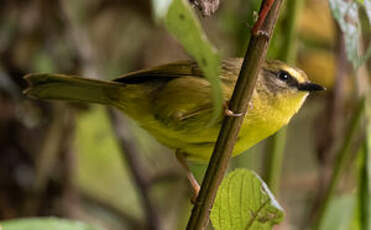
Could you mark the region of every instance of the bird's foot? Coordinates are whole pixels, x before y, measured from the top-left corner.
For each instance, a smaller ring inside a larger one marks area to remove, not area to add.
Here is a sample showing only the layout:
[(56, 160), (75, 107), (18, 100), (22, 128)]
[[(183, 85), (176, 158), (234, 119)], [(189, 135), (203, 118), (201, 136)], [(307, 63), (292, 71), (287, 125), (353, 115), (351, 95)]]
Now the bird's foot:
[(188, 165), (185, 159), (184, 155), (181, 151), (177, 150), (176, 153), (176, 157), (178, 161), (184, 169), (186, 171), (186, 175), (189, 182), (191, 186), (193, 194), (191, 201), (194, 205), (195, 204), (200, 190), (200, 186), (193, 174)]
[(191, 199), (191, 203), (194, 204), (196, 203), (199, 193), (200, 189), (200, 187), (197, 181), (194, 182), (196, 182), (195, 184), (191, 182), (192, 185), (193, 195)]
[(224, 114), (225, 116), (234, 117), (240, 117), (244, 115), (244, 113), (236, 113), (229, 109), (229, 104), (230, 103), (226, 102), (224, 104)]

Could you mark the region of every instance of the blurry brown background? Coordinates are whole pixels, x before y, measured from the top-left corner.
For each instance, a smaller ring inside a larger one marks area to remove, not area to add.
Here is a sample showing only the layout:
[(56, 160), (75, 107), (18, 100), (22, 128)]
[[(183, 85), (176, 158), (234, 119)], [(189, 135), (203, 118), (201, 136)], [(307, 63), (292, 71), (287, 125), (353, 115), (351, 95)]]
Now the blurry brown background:
[[(179, 43), (172, 38), (162, 25), (154, 22), (150, 0), (78, 0), (74, 1), (40, 0), (2, 0), (0, 10), (0, 220), (30, 216), (46, 216), (53, 215), (83, 220), (110, 229), (145, 229), (146, 209), (142, 204), (142, 193), (134, 181), (127, 160), (120, 155), (121, 148), (112, 129), (112, 123), (104, 107), (98, 106), (35, 101), (24, 97), (22, 93), (26, 83), (22, 78), (25, 74), (35, 72), (54, 72), (81, 75), (88, 77), (110, 79), (128, 72), (181, 59), (189, 58)], [(281, 229), (301, 229), (309, 217), (311, 208), (321, 190), (333, 160), (333, 154), (342, 138), (345, 124), (354, 105), (351, 95), (353, 91), (352, 68), (345, 59), (338, 28), (332, 18), (326, 0), (306, 0), (299, 19), (297, 65), (305, 70), (312, 80), (327, 87), (327, 92), (310, 96), (302, 110), (290, 123), (284, 161), (280, 195), (278, 199), (286, 211), (286, 219)], [(189, 191), (182, 171), (171, 151), (161, 146), (129, 120), (120, 120), (120, 125), (132, 136), (131, 140), (138, 145), (139, 154), (135, 156), (147, 181), (146, 192), (155, 209), (154, 214), (162, 229), (183, 229), (190, 211)], [(241, 56), (245, 51), (247, 34), (252, 24), (252, 16), (246, 13), (259, 6), (259, 1), (223, 1), (217, 13), (210, 17), (199, 17), (210, 40), (220, 51), (223, 56)], [(249, 167), (263, 175), (266, 152), (265, 141), (244, 154), (232, 160), (231, 167)], [(284, 20), (280, 20), (270, 51), (269, 57), (277, 57), (282, 39), (285, 39)], [(348, 174), (341, 185), (342, 193), (354, 190), (354, 178)], [(206, 166), (193, 164), (192, 169), (200, 178)], [(335, 84), (335, 76), (341, 77), (341, 83)], [(350, 169), (355, 162), (349, 162)]]

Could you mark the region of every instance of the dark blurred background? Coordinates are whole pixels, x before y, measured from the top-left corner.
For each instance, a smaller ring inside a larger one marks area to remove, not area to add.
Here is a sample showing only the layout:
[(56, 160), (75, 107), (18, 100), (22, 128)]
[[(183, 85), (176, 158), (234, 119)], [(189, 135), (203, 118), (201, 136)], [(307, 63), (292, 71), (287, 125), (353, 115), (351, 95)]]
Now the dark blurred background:
[[(99, 106), (36, 101), (24, 97), (21, 92), (25, 87), (24, 74), (35, 72), (48, 72), (80, 75), (93, 78), (110, 79), (128, 72), (189, 57), (180, 45), (153, 16), (151, 1), (141, 0), (78, 0), (74, 1), (40, 0), (2, 0), (0, 10), (0, 220), (33, 216), (57, 216), (77, 219), (100, 226), (104, 229), (145, 229), (151, 207), (154, 220), (163, 229), (183, 229), (188, 218), (192, 206), (189, 200), (191, 193), (185, 180), (184, 173), (176, 161), (172, 151), (158, 144), (132, 122), (124, 117), (115, 123), (105, 107)], [(342, 36), (330, 12), (327, 0), (306, 0), (298, 18), (297, 45), (297, 65), (303, 69), (312, 80), (327, 87), (327, 92), (311, 95), (298, 115), (293, 118), (288, 130), (279, 195), (278, 199), (286, 211), (286, 218), (280, 229), (302, 229), (313, 211), (313, 207), (327, 182), (336, 150), (342, 141), (346, 124), (354, 107), (354, 85), (352, 68), (345, 58)], [(224, 56), (242, 56), (245, 51), (249, 29), (252, 25), (252, 14), (246, 13), (258, 9), (260, 1), (235, 0), (222, 2), (219, 10), (211, 17), (198, 16), (210, 40)], [(136, 183), (130, 166), (116, 135), (111, 124), (118, 125), (128, 133), (140, 154), (134, 156), (134, 161), (140, 165), (142, 175), (147, 184), (142, 188)], [(264, 176), (264, 162), (269, 156), (267, 149), (267, 140), (233, 160), (230, 167), (249, 167)], [(285, 37), (285, 7), (269, 51), (269, 58), (277, 57)], [(341, 195), (354, 191), (354, 171), (350, 171), (339, 186)], [(200, 179), (206, 166), (201, 164), (191, 164), (192, 169)], [(354, 166), (354, 156), (348, 166), (350, 170)], [(143, 203), (143, 199), (150, 199), (151, 205)]]

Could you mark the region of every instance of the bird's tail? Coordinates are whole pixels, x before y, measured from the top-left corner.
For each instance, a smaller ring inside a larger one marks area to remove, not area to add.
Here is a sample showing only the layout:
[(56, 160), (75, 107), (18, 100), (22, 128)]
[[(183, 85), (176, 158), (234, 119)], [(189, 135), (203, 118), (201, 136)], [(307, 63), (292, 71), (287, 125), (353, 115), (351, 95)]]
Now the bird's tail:
[(28, 88), (24, 90), (25, 94), (33, 98), (56, 100), (64, 100), (76, 102), (82, 102), (103, 104), (110, 105), (114, 104), (115, 100), (115, 95), (120, 95), (120, 89), (125, 86), (125, 84), (109, 81), (104, 81), (85, 78), (56, 74), (30, 74), (25, 76), (28, 83)]

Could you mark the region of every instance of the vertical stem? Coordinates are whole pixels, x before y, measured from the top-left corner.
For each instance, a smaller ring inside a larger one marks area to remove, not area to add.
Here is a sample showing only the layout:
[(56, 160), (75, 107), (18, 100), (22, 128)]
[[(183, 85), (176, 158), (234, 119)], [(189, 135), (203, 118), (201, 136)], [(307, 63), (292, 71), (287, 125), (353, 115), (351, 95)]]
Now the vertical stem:
[[(279, 187), (280, 181), (286, 141), (287, 128), (285, 126), (271, 138), (268, 148), (267, 155), (266, 165), (265, 180), (268, 185), (273, 193), (277, 196), (279, 191)], [(304, 0), (288, 0), (286, 3), (287, 6), (285, 22), (285, 32), (286, 36), (279, 56), (281, 60), (282, 60), (290, 64), (295, 64), (297, 49), (296, 50), (297, 34), (297, 29), (299, 13), (303, 6)]]
[(266, 165), (265, 166), (265, 181), (271, 190), (277, 197), (279, 192), (279, 188), (282, 168), (282, 165), (284, 154), (285, 145), (286, 141), (287, 129), (288, 128), (284, 127), (270, 139), (267, 153), (266, 153), (268, 157), (265, 161)]
[(66, 116), (65, 107), (63, 104), (58, 104), (53, 106), (53, 119), (50, 127), (48, 130), (40, 153), (35, 161), (36, 167), (35, 177), (35, 181), (33, 185), (33, 190), (37, 193), (42, 193), (44, 192), (51, 173), (56, 164), (60, 150), (60, 144), (64, 137), (63, 130), (64, 125), (65, 127), (64, 118), (65, 114)]
[(304, 4), (304, 0), (287, 0), (286, 5), (287, 6), (286, 13), (285, 21), (284, 34), (286, 34), (284, 42), (280, 53), (279, 58), (280, 59), (290, 64), (295, 64), (297, 55), (297, 40), (299, 16)]
[(46, 133), (46, 136), (43, 141), (43, 144), (40, 151), (35, 160), (35, 178), (34, 182), (32, 186), (33, 196), (31, 200), (25, 206), (25, 212), (29, 215), (34, 215), (38, 212), (43, 200), (51, 174), (55, 168), (57, 164), (60, 154), (60, 150), (61, 144), (64, 138), (65, 132), (65, 117), (66, 113), (64, 104), (60, 104), (53, 105), (52, 119), (51, 124)]
[(360, 152), (361, 156), (361, 164), (359, 170), (359, 174), (358, 197), (358, 202), (359, 212), (358, 210), (359, 215), (359, 219), (360, 229), (370, 229), (370, 222), (369, 217), (370, 209), (369, 211), (370, 197), (370, 191), (369, 187), (370, 179), (369, 171), (370, 159), (369, 157), (370, 153), (370, 139), (366, 132), (366, 139), (364, 142)]
[[(209, 214), (214, 202), (216, 193), (227, 169), (234, 145), (237, 139), (238, 133), (244, 118), (244, 116), (238, 117), (225, 117), (209, 164), (204, 178), (198, 198), (193, 208), (192, 213), (187, 226), (187, 230), (198, 230), (207, 228), (209, 220)], [(253, 92), (260, 68), (264, 60), (272, 32), (274, 26), (278, 18), (279, 10), (282, 0), (275, 0), (270, 10), (264, 24), (257, 29), (257, 34), (253, 33), (241, 68), (240, 74), (235, 87), (230, 103), (230, 110), (236, 113), (240, 113), (245, 114), (247, 110), (249, 101)], [(269, 0), (263, 0), (262, 6), (266, 5)], [(261, 13), (263, 11), (261, 7)]]
[(318, 213), (317, 220), (314, 225), (313, 229), (318, 230), (323, 222), (324, 215), (327, 211), (331, 200), (335, 192), (336, 186), (343, 171), (346, 165), (346, 163), (349, 157), (351, 144), (353, 137), (354, 137), (358, 127), (359, 127), (362, 115), (365, 109), (365, 100), (363, 97), (358, 104), (355, 112), (352, 117), (348, 131), (345, 133), (347, 134), (345, 138), (342, 146), (339, 152), (338, 152), (335, 164), (331, 178), (330, 183), (325, 193), (322, 201), (320, 205)]

